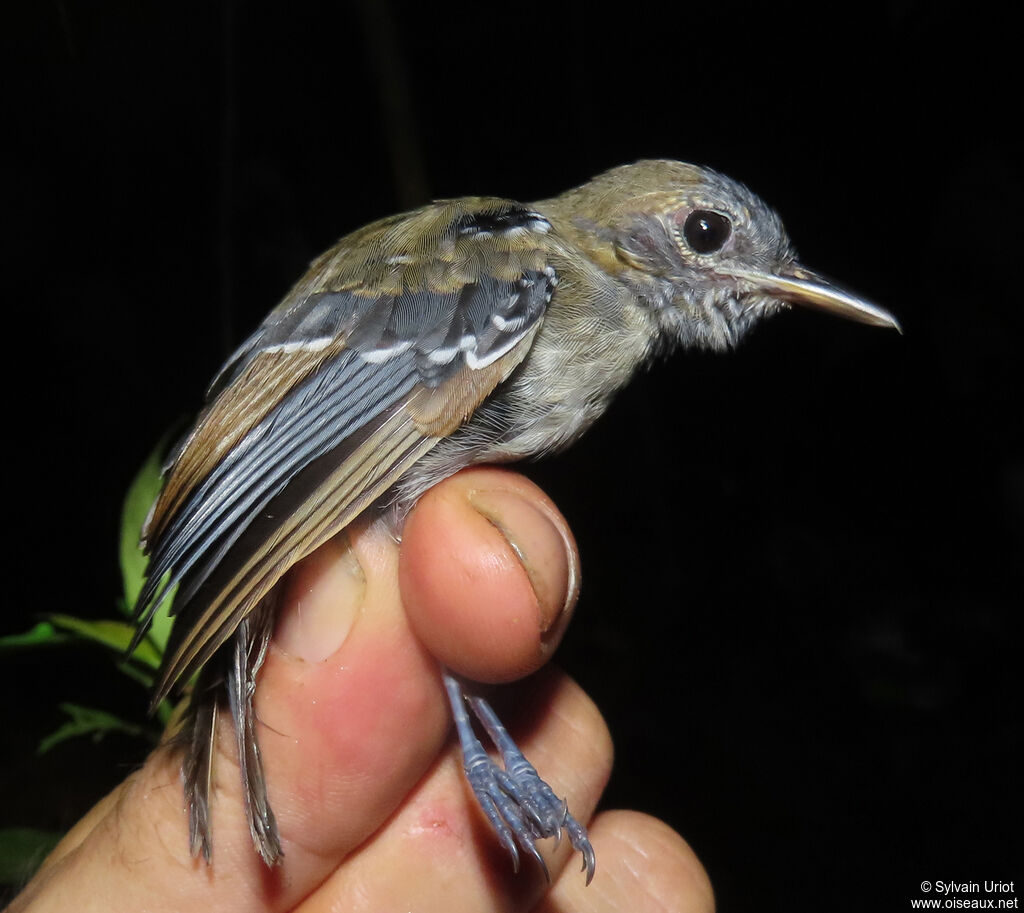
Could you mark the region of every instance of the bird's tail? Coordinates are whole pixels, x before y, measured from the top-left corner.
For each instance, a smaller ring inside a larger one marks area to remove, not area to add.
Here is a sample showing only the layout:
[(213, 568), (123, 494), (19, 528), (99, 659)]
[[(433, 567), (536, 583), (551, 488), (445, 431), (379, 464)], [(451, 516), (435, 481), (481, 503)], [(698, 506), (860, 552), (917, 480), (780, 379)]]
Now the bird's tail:
[(235, 742), (243, 788), (244, 805), (254, 847), (268, 867), (276, 864), (283, 856), (276, 821), (269, 803), (261, 755), (258, 743), (253, 698), (257, 674), (264, 660), (273, 628), (278, 588), (274, 588), (251, 615), (242, 621), (230, 640), (201, 671), (191, 692), (185, 719), (175, 741), (183, 744), (182, 778), (189, 815), (190, 848), (193, 856), (201, 855), (208, 864), (212, 860), (211, 795), (214, 784), (214, 765), (219, 729), (225, 709), (229, 710), (234, 726)]

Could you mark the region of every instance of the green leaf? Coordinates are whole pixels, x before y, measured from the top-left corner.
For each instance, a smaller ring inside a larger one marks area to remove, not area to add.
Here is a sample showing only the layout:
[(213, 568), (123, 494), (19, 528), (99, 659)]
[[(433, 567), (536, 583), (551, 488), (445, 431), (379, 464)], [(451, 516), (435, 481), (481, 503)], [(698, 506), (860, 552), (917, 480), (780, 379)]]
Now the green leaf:
[(19, 634), (13, 634), (0, 637), (0, 649), (17, 649), (56, 645), (68, 642), (71, 638), (67, 634), (58, 632), (49, 621), (41, 621), (27, 631)]
[(10, 885), (21, 885), (28, 881), (48, 854), (53, 850), (63, 835), (59, 833), (25, 827), (27, 828), (0, 828), (0, 883)]
[(166, 435), (147, 458), (130, 485), (123, 503), (121, 516), (120, 563), (126, 607), (133, 607), (143, 586), (148, 560), (140, 546), (141, 531), (151, 506), (160, 492), (162, 483), (161, 476), (162, 455), (166, 444)]
[[(122, 661), (118, 666), (119, 671), (140, 684), (148, 691), (153, 687), (155, 680), (155, 675), (148, 669), (142, 668), (138, 664), (133, 662), (135, 658), (134, 653), (132, 659)], [(144, 641), (144, 646), (148, 649), (151, 645)]]
[[(123, 588), (123, 600), (119, 604), (122, 611), (130, 616), (144, 584), (148, 559), (140, 546), (141, 532), (150, 509), (161, 489), (163, 455), (170, 437), (170, 431), (161, 440), (150, 454), (133, 481), (126, 495), (122, 510), (120, 544), (119, 549)], [(161, 655), (168, 639), (172, 622), (168, 612), (173, 600), (173, 593), (169, 593), (154, 616), (146, 638)]]
[[(131, 623), (114, 620), (89, 620), (61, 614), (51, 614), (46, 617), (55, 627), (72, 633), (82, 638), (98, 643), (122, 654), (126, 652), (136, 629)], [(160, 664), (160, 655), (154, 645), (144, 640), (132, 655), (133, 659), (156, 670)]]
[[(166, 595), (161, 594), (161, 604), (153, 616), (145, 638), (139, 648), (144, 644), (148, 643), (157, 654), (162, 656), (165, 650), (173, 622), (169, 613), (172, 606), (177, 587), (176, 586), (167, 591)], [(165, 587), (171, 572), (165, 575), (161, 586)]]
[(170, 721), (175, 709), (175, 704), (169, 699), (164, 698), (157, 707), (155, 711), (155, 716), (162, 729), (166, 729), (167, 725)]
[(95, 741), (99, 741), (103, 736), (111, 732), (123, 732), (132, 736), (143, 737), (155, 741), (158, 736), (140, 725), (131, 723), (105, 711), (63, 702), (60, 707), (71, 719), (41, 741), (37, 749), (39, 754), (44, 754), (58, 744), (71, 738), (88, 735)]

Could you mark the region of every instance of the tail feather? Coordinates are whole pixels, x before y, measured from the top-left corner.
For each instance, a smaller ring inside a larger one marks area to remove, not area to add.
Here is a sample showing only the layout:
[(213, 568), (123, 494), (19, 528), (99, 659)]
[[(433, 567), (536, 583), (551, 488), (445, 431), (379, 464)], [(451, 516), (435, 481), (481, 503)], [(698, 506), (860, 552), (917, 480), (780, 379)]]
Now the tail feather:
[(244, 807), (254, 847), (268, 866), (276, 864), (283, 856), (275, 817), (269, 803), (261, 755), (258, 743), (253, 702), (257, 674), (263, 663), (272, 633), (278, 590), (276, 586), (261, 602), (255, 611), (241, 622), (230, 641), (201, 671), (191, 695), (187, 721), (177, 738), (185, 744), (182, 775), (189, 816), (190, 847), (193, 856), (201, 855), (208, 864), (212, 858), (211, 797), (214, 780), (214, 763), (220, 720), (226, 703), (232, 717), (244, 798)]
[(254, 847), (268, 866), (276, 864), (283, 855), (276, 821), (268, 799), (265, 776), (256, 731), (256, 720), (253, 702), (257, 674), (263, 663), (272, 633), (279, 587), (275, 587), (261, 602), (257, 609), (240, 623), (233, 638), (232, 657), (227, 680), (228, 701), (233, 719), (238, 756), (243, 787), (244, 805)]
[[(210, 798), (213, 776), (213, 762), (216, 743), (220, 705), (219, 694), (221, 687), (219, 683), (210, 683), (205, 669), (192, 694), (189, 711), (192, 720), (186, 724), (180, 736), (186, 743), (182, 772), (185, 799), (189, 810), (189, 829), (190, 849), (193, 856), (201, 855), (208, 864), (212, 860), (212, 840), (210, 820)], [(206, 667), (212, 673), (214, 666)]]

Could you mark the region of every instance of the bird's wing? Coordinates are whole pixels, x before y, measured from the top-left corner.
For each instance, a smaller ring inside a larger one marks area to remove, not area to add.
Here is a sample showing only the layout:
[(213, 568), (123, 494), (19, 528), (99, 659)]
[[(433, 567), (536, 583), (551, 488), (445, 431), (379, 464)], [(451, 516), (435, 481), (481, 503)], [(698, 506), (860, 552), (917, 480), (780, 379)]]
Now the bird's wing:
[(373, 224), (346, 238), (314, 262), (307, 274), (226, 364), (210, 388), (207, 407), (167, 467), (165, 485), (148, 518), (143, 537), (151, 556), (147, 581), (136, 606), (140, 638), (158, 606), (176, 586), (172, 611), (177, 616), (154, 696), (156, 703), (207, 661), (291, 565), (336, 533), (391, 487), (426, 452), (461, 425), (525, 357), (558, 281), (548, 259), (550, 226), (542, 216), (518, 204), (494, 199), (447, 201)]

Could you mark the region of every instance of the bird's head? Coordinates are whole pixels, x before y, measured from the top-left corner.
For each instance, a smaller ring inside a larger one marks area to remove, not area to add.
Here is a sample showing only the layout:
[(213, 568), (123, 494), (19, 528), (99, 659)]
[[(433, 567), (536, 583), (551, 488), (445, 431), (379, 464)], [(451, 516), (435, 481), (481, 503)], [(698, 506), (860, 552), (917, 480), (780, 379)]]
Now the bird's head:
[(899, 328), (894, 317), (882, 309), (842, 289), (801, 266), (778, 215), (744, 185), (709, 169), (675, 161), (650, 160), (616, 168), (551, 202), (565, 229), (602, 269), (629, 286), (655, 314), (666, 342), (722, 350), (732, 347), (760, 319), (792, 305), (810, 307), (864, 323)]

